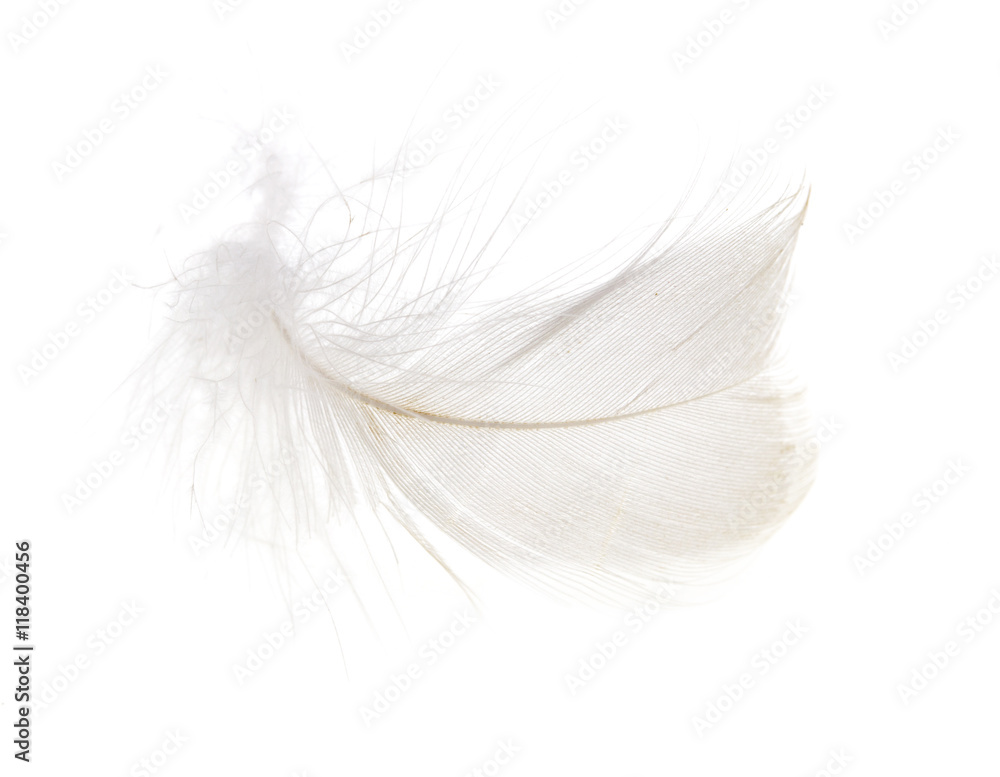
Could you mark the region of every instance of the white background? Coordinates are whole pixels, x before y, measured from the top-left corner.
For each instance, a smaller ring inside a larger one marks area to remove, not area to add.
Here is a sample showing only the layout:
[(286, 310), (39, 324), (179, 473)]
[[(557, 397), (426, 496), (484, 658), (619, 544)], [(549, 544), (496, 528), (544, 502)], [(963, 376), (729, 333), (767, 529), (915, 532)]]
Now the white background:
[[(15, 1), (0, 13), (3, 168), (0, 207), (7, 516), (0, 537), (2, 634), (10, 634), (14, 592), (10, 563), (15, 539), (33, 542), (35, 691), (57, 693), (45, 710), (34, 713), (32, 764), (13, 761), (11, 692), (1, 697), (3, 774), (463, 775), (477, 768), (506, 775), (813, 775), (839, 754), (849, 775), (999, 774), (1000, 616), (985, 610), (981, 631), (959, 631), (961, 621), (1000, 601), (1000, 528), (996, 493), (998, 280), (974, 281), (986, 257), (998, 257), (998, 6), (985, 1), (887, 3), (587, 1), (560, 19), (548, 14), (558, 3), (402, 0), (388, 25), (352, 55), (343, 48), (385, 3), (212, 2), (51, 4)], [(810, 208), (797, 245), (796, 289), (787, 324), (791, 358), (810, 388), (811, 407), (838, 432), (821, 449), (817, 484), (787, 524), (708, 605), (661, 610), (636, 632), (628, 615), (556, 603), (473, 564), (470, 581), (484, 602), (477, 612), (437, 568), (404, 542), (393, 588), (401, 616), (369, 626), (348, 606), (319, 610), (242, 684), (233, 671), (284, 622), (308, 586), (288, 592), (259, 548), (221, 541), (196, 557), (187, 538), (201, 526), (164, 474), (167, 460), (153, 433), (78, 509), (67, 511), (63, 497), (93, 465), (122, 447), (130, 396), (120, 389), (158, 327), (151, 289), (223, 227), (244, 183), (228, 187), (204, 213), (186, 222), (179, 208), (277, 107), (295, 114), (287, 135), (310, 143), (347, 179), (365, 176), (410, 137), (447, 127), (444, 155), (460, 153), (527, 97), (542, 95), (541, 132), (573, 116), (538, 168), (539, 182), (612, 117), (629, 129), (532, 227), (542, 251), (531, 260), (555, 269), (632, 225), (664, 214), (699, 170), (709, 183), (771, 138), (779, 141), (764, 174), (774, 183), (812, 185)], [(905, 702), (898, 688), (951, 640), (959, 649), (927, 687)], [(413, 662), (422, 675), (370, 726), (360, 713)], [(82, 325), (79, 335), (35, 376), (23, 377), (34, 352), (71, 321)], [(76, 312), (123, 268), (137, 280), (90, 321)], [(113, 131), (68, 174), (53, 166), (106, 116)], [(581, 690), (566, 683), (618, 630), (628, 640)], [(856, 559), (907, 511), (916, 520), (863, 575)], [(451, 105), (468, 97), (482, 76), (501, 86), (457, 128), (445, 118)], [(941, 308), (948, 321), (897, 370), (888, 359)], [(906, 190), (853, 241), (846, 232), (896, 179)], [(112, 106), (156, 65), (166, 76), (126, 117)], [(755, 680), (706, 732), (695, 725), (744, 673)], [(457, 611), (478, 621), (430, 665), (427, 641), (444, 639)], [(761, 652), (784, 636), (790, 621), (807, 632), (761, 675)], [(972, 470), (925, 505), (920, 496), (956, 461)], [(917, 177), (913, 162), (942, 132), (956, 137)], [(788, 133), (786, 116), (815, 91), (829, 95)], [(502, 741), (519, 751), (498, 773), (490, 762)], [(163, 761), (158, 750), (172, 731), (184, 743)], [(124, 627), (114, 625), (124, 603), (143, 612)], [(958, 309), (956, 287), (971, 282), (979, 290)], [(30, 17), (45, 23), (29, 41), (23, 28)]]

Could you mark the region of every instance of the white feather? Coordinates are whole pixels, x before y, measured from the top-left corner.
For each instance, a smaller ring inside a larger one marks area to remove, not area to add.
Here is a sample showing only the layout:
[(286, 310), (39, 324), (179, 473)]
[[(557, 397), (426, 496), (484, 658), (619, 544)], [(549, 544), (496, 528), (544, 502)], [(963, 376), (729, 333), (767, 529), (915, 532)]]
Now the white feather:
[[(238, 229), (179, 274), (170, 328), (156, 360), (158, 374), (182, 394), (188, 423), (210, 424), (211, 433), (194, 464), (203, 469), (215, 453), (245, 474), (283, 448), (305, 453), (287, 466), (284, 519), (265, 531), (296, 538), (324, 531), (329, 518), (359, 515), (359, 506), (386, 510), (437, 558), (420, 525), (429, 522), (496, 569), (554, 592), (591, 600), (630, 602), (658, 584), (698, 583), (758, 546), (796, 507), (811, 483), (812, 466), (802, 466), (801, 448), (811, 428), (798, 385), (779, 364), (775, 354), (793, 247), (806, 208), (799, 192), (761, 209), (726, 209), (716, 200), (679, 231), (673, 218), (600, 279), (534, 286), (499, 303), (474, 301), (491, 264), (484, 258), (497, 235), (481, 228), (482, 186), (469, 195), (451, 189), (432, 221), (410, 230), (389, 222), (380, 180), (340, 193), (301, 217), (282, 177), (272, 174), (259, 188), (266, 194), (261, 221)], [(342, 234), (317, 239), (329, 219), (339, 222)]]

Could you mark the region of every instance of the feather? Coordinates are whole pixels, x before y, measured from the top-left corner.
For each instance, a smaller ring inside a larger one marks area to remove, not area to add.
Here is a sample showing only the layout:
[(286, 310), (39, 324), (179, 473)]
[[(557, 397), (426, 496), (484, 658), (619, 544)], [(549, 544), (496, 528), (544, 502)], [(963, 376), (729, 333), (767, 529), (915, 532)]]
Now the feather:
[(245, 474), (280, 449), (300, 452), (285, 465), (282, 518), (262, 532), (294, 539), (324, 532), (332, 519), (353, 519), (365, 510), (386, 511), (442, 563), (446, 562), (425, 535), (432, 526), (496, 569), (558, 595), (615, 603), (632, 602), (663, 583), (695, 585), (729, 568), (769, 537), (804, 497), (814, 475), (800, 455), (811, 427), (801, 387), (779, 358), (778, 339), (794, 244), (806, 209), (801, 190), (764, 207), (724, 205), (717, 196), (683, 227), (677, 213), (595, 279), (573, 270), (556, 282), (535, 284), (498, 302), (477, 299), (492, 266), (487, 249), (497, 242), (497, 227), (483, 231), (485, 185), (470, 193), (450, 188), (430, 220), (406, 229), (388, 218), (386, 182), (376, 178), (335, 194), (311, 210), (300, 209), (287, 175), (271, 172), (257, 187), (262, 215), (192, 260), (176, 277), (169, 325), (155, 356), (156, 371), (186, 410), (184, 426), (210, 429), (196, 451), (195, 469), (212, 459)]

